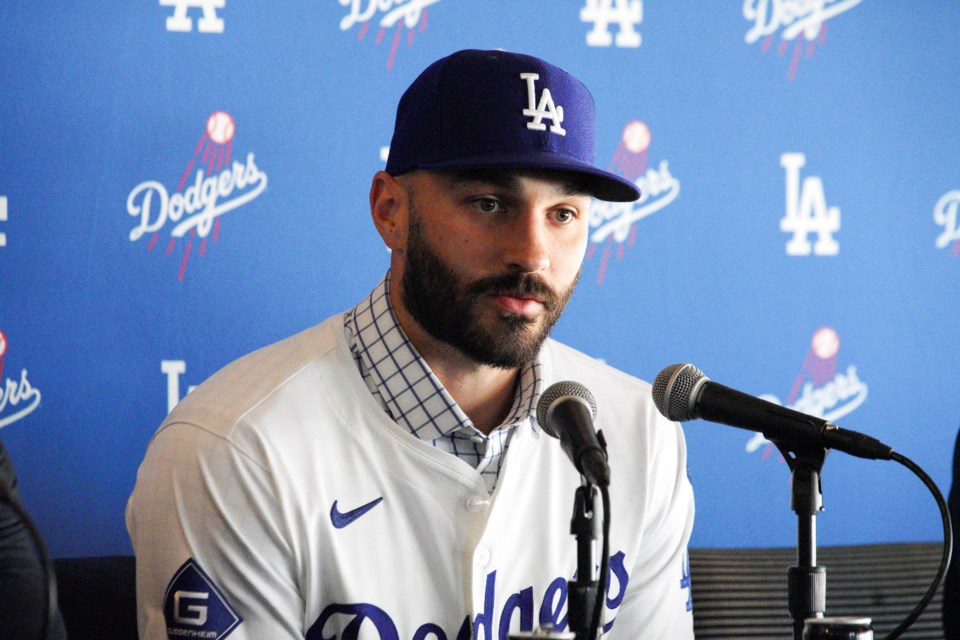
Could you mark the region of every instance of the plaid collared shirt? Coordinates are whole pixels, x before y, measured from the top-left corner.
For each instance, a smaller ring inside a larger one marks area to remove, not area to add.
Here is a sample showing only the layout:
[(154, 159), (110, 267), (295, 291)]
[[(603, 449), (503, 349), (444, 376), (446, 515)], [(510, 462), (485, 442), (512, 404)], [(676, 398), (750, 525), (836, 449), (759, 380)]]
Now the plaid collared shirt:
[(538, 360), (521, 368), (513, 404), (507, 418), (487, 436), (477, 429), (440, 382), (401, 329), (389, 299), (390, 276), (389, 272), (367, 298), (343, 316), (347, 338), (359, 369), (371, 393), (389, 415), (419, 438), (462, 459), (480, 472), (490, 493), (494, 491), (501, 466), (513, 433), (525, 425), (540, 433), (535, 417), (536, 402), (542, 390), (541, 364)]

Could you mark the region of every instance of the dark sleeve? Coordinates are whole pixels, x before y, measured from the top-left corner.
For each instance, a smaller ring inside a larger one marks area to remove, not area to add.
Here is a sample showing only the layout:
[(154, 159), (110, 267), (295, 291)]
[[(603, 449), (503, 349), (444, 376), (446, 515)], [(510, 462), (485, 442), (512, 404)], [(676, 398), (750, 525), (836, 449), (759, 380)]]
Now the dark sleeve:
[[(19, 504), (16, 486), (16, 477), (12, 463), (0, 441), (0, 604), (0, 638), (22, 638), (26, 640), (38, 639), (45, 617), (43, 605), (45, 601), (46, 585), (43, 564), (29, 531), (13, 504)], [(66, 635), (61, 618), (58, 611), (45, 636), (46, 640), (66, 640)]]
[(943, 616), (945, 640), (960, 640), (960, 546), (957, 542), (957, 529), (960, 524), (960, 432), (955, 445), (952, 470), (952, 483), (948, 499), (954, 534), (954, 542), (951, 563), (945, 579), (943, 599)]
[(12, 498), (19, 499), (16, 486), (17, 484), (16, 474), (11, 461), (2, 442), (0, 442), (0, 484), (0, 499), (8, 493), (12, 494)]

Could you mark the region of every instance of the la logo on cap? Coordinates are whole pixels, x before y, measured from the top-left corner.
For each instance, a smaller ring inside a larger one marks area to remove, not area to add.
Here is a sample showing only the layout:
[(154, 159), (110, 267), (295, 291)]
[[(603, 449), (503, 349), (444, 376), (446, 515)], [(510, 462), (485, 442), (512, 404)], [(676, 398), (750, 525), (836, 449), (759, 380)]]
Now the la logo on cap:
[(522, 112), (525, 117), (534, 118), (525, 126), (529, 129), (542, 131), (546, 129), (546, 125), (542, 123), (544, 118), (550, 119), (552, 123), (549, 131), (565, 136), (566, 132), (561, 125), (563, 118), (563, 107), (555, 105), (549, 89), (544, 87), (538, 104), (536, 97), (535, 81), (539, 79), (539, 74), (533, 73), (521, 73), (520, 78), (526, 80), (527, 87), (528, 105)]

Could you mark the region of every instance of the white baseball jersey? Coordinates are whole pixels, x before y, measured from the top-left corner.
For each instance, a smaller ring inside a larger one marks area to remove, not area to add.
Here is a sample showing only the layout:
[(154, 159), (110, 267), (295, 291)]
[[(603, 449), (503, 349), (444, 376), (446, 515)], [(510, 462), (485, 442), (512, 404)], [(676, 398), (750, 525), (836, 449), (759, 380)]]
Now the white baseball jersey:
[[(490, 496), (479, 472), (467, 463), (416, 438), (385, 415), (363, 382), (346, 340), (341, 315), (243, 358), (221, 370), (180, 402), (152, 439), (127, 508), (127, 524), (137, 558), (138, 619), (141, 638), (408, 640), (505, 640), (508, 633), (548, 624), (562, 630), (567, 627), (567, 582), (576, 571), (576, 543), (569, 531), (578, 474), (556, 440), (531, 428), (519, 428), (510, 446), (495, 492)], [(596, 424), (608, 441), (611, 473), (611, 554), (603, 621), (611, 639), (693, 638), (686, 548), (693, 522), (693, 497), (686, 473), (685, 445), (680, 427), (656, 413), (648, 385), (549, 339), (541, 356), (545, 386), (562, 379), (580, 382), (593, 392), (599, 409)]]

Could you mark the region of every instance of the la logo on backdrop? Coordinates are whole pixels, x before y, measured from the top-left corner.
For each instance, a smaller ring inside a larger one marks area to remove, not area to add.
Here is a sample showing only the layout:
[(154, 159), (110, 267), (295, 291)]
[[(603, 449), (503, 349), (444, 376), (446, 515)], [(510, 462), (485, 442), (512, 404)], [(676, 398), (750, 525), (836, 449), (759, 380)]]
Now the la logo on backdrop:
[[(780, 221), (780, 231), (792, 234), (792, 238), (786, 243), (786, 254), (793, 256), (834, 256), (839, 254), (840, 246), (833, 234), (841, 229), (841, 212), (838, 206), (828, 206), (822, 179), (817, 176), (805, 176), (801, 182), (800, 170), (807, 164), (806, 154), (789, 152), (781, 155), (781, 165), (785, 171), (785, 196), (786, 208), (783, 217)], [(811, 243), (809, 237), (816, 234), (816, 242)]]
[(428, 7), (441, 0), (338, 0), (342, 6), (349, 7), (347, 15), (342, 18), (339, 26), (342, 31), (346, 31), (359, 24), (357, 35), (358, 42), (364, 39), (375, 21), (377, 28), (374, 38), (375, 43), (379, 45), (384, 41), (388, 30), (394, 29), (393, 34), (390, 38), (390, 47), (386, 63), (387, 69), (392, 69), (396, 58), (401, 41), (405, 40), (408, 47), (414, 43), (416, 32), (425, 32), (428, 15)]
[(9, 343), (4, 333), (0, 330), (0, 386), (0, 429), (22, 419), (37, 409), (41, 400), (41, 394), (40, 390), (32, 386), (28, 379), (28, 373), (26, 368), (21, 369), (19, 375), (12, 378), (4, 378), (4, 365)]
[[(593, 29), (586, 34), (586, 45), (594, 47), (609, 47), (614, 44), (619, 48), (635, 48), (640, 46), (642, 41), (641, 35), (634, 29), (642, 22), (643, 14), (643, 7), (642, 0), (585, 0), (585, 4), (580, 11), (580, 21), (593, 24)], [(617, 24), (618, 31), (615, 39), (610, 31), (610, 24)]]
[[(837, 366), (840, 341), (838, 333), (832, 327), (822, 327), (813, 334), (810, 348), (804, 359), (800, 370), (786, 399), (786, 406), (797, 411), (835, 422), (855, 411), (867, 399), (868, 385), (859, 379), (856, 365), (849, 364), (843, 369)], [(770, 459), (775, 446), (761, 434), (757, 433), (747, 443), (745, 448), (748, 453), (760, 451), (763, 459)], [(783, 404), (776, 395), (764, 394), (759, 397), (779, 405)]]
[(188, 9), (196, 9), (202, 11), (201, 16), (197, 21), (197, 32), (202, 33), (224, 33), (224, 20), (218, 15), (217, 9), (224, 9), (226, 0), (159, 0), (159, 6), (174, 7), (174, 13), (166, 18), (166, 30), (173, 32), (192, 32), (194, 23), (192, 18), (188, 15)]
[(745, 0), (743, 4), (743, 17), (753, 23), (745, 36), (745, 42), (751, 45), (761, 40), (761, 51), (766, 54), (770, 51), (778, 31), (781, 39), (776, 48), (777, 56), (784, 57), (793, 44), (787, 76), (791, 80), (795, 78), (801, 57), (811, 58), (817, 45), (826, 44), (827, 22), (860, 4), (861, 0), (816, 0), (800, 2), (796, 0)]
[(637, 202), (627, 203), (607, 202), (594, 200), (590, 212), (590, 241), (587, 251), (587, 259), (591, 259), (600, 247), (602, 248), (597, 278), (597, 283), (601, 285), (605, 278), (611, 257), (615, 251), (618, 260), (622, 258), (626, 247), (634, 244), (637, 231), (635, 223), (667, 206), (676, 199), (680, 191), (680, 181), (671, 174), (668, 161), (660, 160), (656, 167), (648, 167), (648, 153), (651, 141), (651, 133), (648, 125), (639, 120), (632, 120), (624, 127), (620, 142), (611, 160), (608, 170), (615, 172), (636, 183), (642, 192)]
[(161, 245), (167, 255), (172, 255), (179, 241), (183, 240), (179, 266), (178, 280), (183, 280), (190, 257), (195, 253), (202, 258), (206, 253), (208, 241), (218, 242), (222, 216), (239, 208), (259, 196), (267, 187), (267, 175), (255, 165), (253, 152), (249, 152), (243, 162), (234, 159), (232, 143), (236, 132), (236, 125), (231, 115), (224, 111), (215, 111), (208, 117), (205, 128), (172, 193), (160, 181), (148, 180), (134, 187), (127, 199), (127, 213), (137, 219), (137, 225), (130, 231), (129, 238), (132, 243), (147, 237), (147, 250), (153, 252), (163, 233), (169, 233), (166, 243)]

